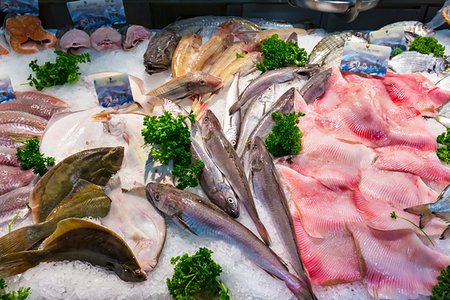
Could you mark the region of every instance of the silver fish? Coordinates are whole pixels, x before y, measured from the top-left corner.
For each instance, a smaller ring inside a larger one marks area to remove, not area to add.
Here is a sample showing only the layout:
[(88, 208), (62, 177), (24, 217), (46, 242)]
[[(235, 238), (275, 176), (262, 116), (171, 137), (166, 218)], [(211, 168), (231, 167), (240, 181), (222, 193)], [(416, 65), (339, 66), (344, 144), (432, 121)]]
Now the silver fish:
[(386, 25), (380, 28), (379, 30), (390, 29), (388, 28), (398, 27), (402, 27), (405, 32), (409, 32), (422, 36), (433, 36), (435, 33), (433, 29), (427, 25), (424, 24), (418, 21), (402, 21), (398, 22)]
[(388, 66), (391, 70), (399, 74), (405, 74), (417, 72), (440, 73), (450, 67), (450, 63), (441, 57), (436, 57), (432, 54), (423, 54), (418, 52), (412, 51), (407, 51), (399, 54), (390, 59)]
[(260, 219), (254, 203), (250, 188), (241, 162), (238, 156), (230, 143), (223, 134), (222, 129), (219, 122), (211, 110), (207, 110), (200, 122), (200, 125), (202, 137), (206, 149), (212, 159), (219, 169), (226, 177), (237, 196), (243, 204), (256, 227), (260, 235), (266, 244), (270, 245), (270, 239), (267, 231)]
[(228, 90), (225, 100), (225, 105), (222, 123), (223, 125), (223, 130), (226, 137), (235, 148), (237, 144), (240, 131), (241, 116), (241, 112), (239, 111), (234, 114), (230, 116), (228, 112), (231, 106), (238, 101), (239, 97), (239, 89), (238, 85), (239, 79), (239, 73), (233, 77), (233, 80)]
[(170, 185), (164, 184), (149, 183), (146, 188), (147, 197), (150, 202), (167, 217), (181, 225), (193, 233), (200, 236), (207, 236), (222, 239), (239, 247), (244, 255), (265, 271), (284, 281), (287, 286), (298, 299), (317, 299), (314, 294), (309, 291), (306, 283), (296, 276), (290, 273), (277, 255), (263, 243), (249, 230), (207, 200), (199, 196), (186, 191), (179, 190)]
[(252, 185), (255, 197), (261, 201), (267, 207), (270, 212), (277, 231), (281, 238), (281, 241), (286, 249), (286, 254), (289, 262), (294, 270), (301, 279), (307, 283), (307, 287), (311, 294), (313, 293), (311, 284), (303, 266), (290, 210), (288, 201), (278, 180), (279, 176), (273, 163), (272, 157), (267, 150), (263, 140), (259, 137), (255, 137), (250, 155), (250, 162), (251, 166), (250, 181)]
[(328, 85), (329, 80), (331, 76), (332, 69), (330, 68), (326, 70), (312, 76), (304, 86), (300, 89), (300, 94), (304, 99), (307, 104), (311, 103), (318, 98), (323, 95)]

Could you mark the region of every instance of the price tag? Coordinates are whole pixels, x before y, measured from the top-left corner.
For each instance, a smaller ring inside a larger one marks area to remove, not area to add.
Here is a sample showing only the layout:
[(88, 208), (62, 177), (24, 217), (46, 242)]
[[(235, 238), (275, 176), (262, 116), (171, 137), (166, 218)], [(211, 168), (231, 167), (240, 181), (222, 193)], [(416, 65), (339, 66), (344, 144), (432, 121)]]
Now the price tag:
[(94, 84), (97, 95), (98, 100), (100, 105), (104, 107), (110, 107), (117, 106), (134, 102), (130, 85), (128, 74), (119, 74), (110, 76), (98, 78), (94, 80)]
[(39, 15), (39, 13), (38, 0), (0, 0), (0, 11), (17, 14), (22, 15), (22, 14)]
[(104, 26), (111, 26), (112, 24), (110, 20), (106, 14), (106, 7), (105, 0), (79, 0), (81, 1), (67, 2), (67, 6), (73, 22), (75, 28), (83, 30), (89, 29), (93, 29), (98, 28)]
[(122, 0), (105, 0), (107, 14), (109, 17), (111, 23), (114, 24), (125, 24), (126, 22), (126, 18), (124, 6)]
[(0, 76), (0, 103), (7, 102), (13, 100), (15, 100), (15, 97), (14, 90), (13, 90), (10, 78), (7, 76)]
[(379, 76), (385, 76), (391, 51), (390, 47), (353, 42), (346, 42), (344, 46), (342, 60), (341, 59), (340, 70), (347, 71)]
[(391, 47), (392, 51), (396, 49), (400, 49), (406, 52), (406, 41), (404, 29), (401, 27), (394, 27), (389, 29), (374, 31), (370, 33), (370, 44), (381, 45)]

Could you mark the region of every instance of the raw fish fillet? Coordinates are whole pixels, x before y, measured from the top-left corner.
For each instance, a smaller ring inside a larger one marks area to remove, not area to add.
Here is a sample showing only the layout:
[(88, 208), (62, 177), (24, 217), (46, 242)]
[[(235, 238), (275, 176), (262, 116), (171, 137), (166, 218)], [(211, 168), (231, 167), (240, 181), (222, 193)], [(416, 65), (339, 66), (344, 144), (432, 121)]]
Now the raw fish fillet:
[(328, 233), (339, 230), (344, 230), (348, 224), (358, 223), (363, 221), (354, 204), (353, 196), (351, 191), (335, 192), (329, 189), (313, 178), (306, 177), (287, 167), (279, 166), (278, 169), (284, 180), (283, 181), (298, 211), (305, 230), (312, 237), (322, 238)]
[(10, 147), (0, 146), (0, 165), (6, 165), (10, 166), (17, 167), (19, 166), (19, 162), (16, 155), (18, 149)]
[(435, 152), (436, 151), (423, 151), (407, 146), (391, 146), (374, 149), (380, 155), (374, 165), (380, 169), (385, 170), (399, 171), (411, 173), (419, 176), (423, 179), (434, 181), (445, 184), (450, 184), (450, 168), (440, 161)]
[(337, 67), (333, 67), (332, 71), (327, 88), (324, 94), (320, 97), (314, 102), (314, 112), (322, 115), (332, 111), (342, 102), (348, 97), (348, 82), (346, 81)]
[(369, 293), (375, 298), (390, 299), (414, 299), (421, 295), (430, 295), (432, 286), (437, 284), (437, 277), (440, 273), (442, 269), (447, 267), (450, 263), (450, 258), (426, 246), (412, 230), (381, 231), (369, 228), (363, 224), (349, 225), (349, 229), (352, 233), (361, 255), (361, 265), (366, 269), (366, 281)]
[(2, 165), (4, 166), (0, 166), (0, 195), (2, 195), (17, 188), (25, 186), (29, 184), (35, 176), (32, 170), (24, 170), (18, 167), (14, 167), (8, 166)]
[(329, 285), (350, 282), (360, 280), (362, 276), (357, 255), (357, 251), (354, 242), (353, 237), (347, 229), (340, 231), (336, 231), (328, 234), (323, 238), (310, 238), (303, 228), (298, 214), (294, 214), (293, 220), (299, 248), (302, 255), (302, 260), (312, 282), (316, 284), (325, 285)]

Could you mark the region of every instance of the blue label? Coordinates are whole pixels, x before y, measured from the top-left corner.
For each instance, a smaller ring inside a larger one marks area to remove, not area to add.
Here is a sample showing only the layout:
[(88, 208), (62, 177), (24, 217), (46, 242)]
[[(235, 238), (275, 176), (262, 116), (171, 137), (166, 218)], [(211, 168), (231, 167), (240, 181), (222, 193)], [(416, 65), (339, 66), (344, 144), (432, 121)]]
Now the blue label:
[(26, 14), (35, 15), (39, 15), (39, 13), (38, 0), (0, 0), (0, 10), (4, 12), (19, 14), (19, 15)]
[(128, 74), (120, 74), (99, 78), (94, 80), (95, 89), (96, 91), (98, 100), (100, 105), (104, 107), (110, 107), (117, 106), (134, 102), (130, 85)]
[(392, 51), (396, 49), (400, 49), (406, 52), (406, 41), (404, 29), (401, 27), (394, 27), (389, 29), (374, 31), (370, 33), (370, 43), (376, 45), (381, 45), (391, 47)]
[(11, 81), (9, 77), (0, 77), (0, 103), (5, 102), (7, 102), (15, 99), (15, 96), (14, 91), (12, 87)]
[(340, 66), (340, 70), (379, 76), (385, 76), (391, 51), (390, 47), (362, 43), (350, 42), (346, 42), (343, 50), (343, 54)]
[(107, 14), (112, 24), (125, 24), (126, 22), (126, 18), (124, 6), (122, 0), (105, 0)]
[(75, 28), (84, 30), (87, 29), (93, 29), (98, 28), (104, 26), (111, 26), (112, 24), (106, 14), (106, 5), (104, 0), (80, 0), (82, 1), (67, 2), (67, 6), (73, 22)]

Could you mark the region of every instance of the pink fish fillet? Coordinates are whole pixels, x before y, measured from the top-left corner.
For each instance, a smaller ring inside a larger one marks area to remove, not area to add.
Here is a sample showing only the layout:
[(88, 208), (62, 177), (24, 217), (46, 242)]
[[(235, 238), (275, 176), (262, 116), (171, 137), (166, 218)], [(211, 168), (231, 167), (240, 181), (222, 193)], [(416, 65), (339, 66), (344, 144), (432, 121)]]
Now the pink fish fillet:
[(436, 151), (424, 151), (406, 146), (391, 146), (374, 149), (380, 156), (375, 163), (375, 166), (383, 170), (388, 170), (406, 172), (414, 174), (419, 176), (423, 179), (434, 181), (445, 184), (450, 184), (450, 168), (440, 161), (435, 152)]
[(360, 280), (362, 276), (357, 255), (357, 252), (352, 235), (345, 229), (341, 231), (336, 231), (328, 234), (323, 238), (313, 238), (309, 236), (303, 228), (297, 212), (293, 217), (293, 221), (298, 243), (302, 256), (302, 260), (312, 282), (316, 284), (327, 285), (350, 282)]
[(412, 230), (379, 231), (368, 227), (362, 224), (354, 225), (349, 226), (361, 255), (361, 264), (366, 268), (366, 281), (369, 293), (375, 298), (390, 299), (414, 299), (421, 295), (430, 295), (432, 286), (437, 284), (437, 277), (440, 273), (442, 269), (447, 267), (450, 263), (450, 258), (426, 246)]
[(283, 166), (279, 166), (279, 171), (282, 175), (284, 183), (300, 215), (305, 230), (311, 237), (323, 238), (327, 233), (345, 229), (347, 224), (358, 223), (363, 221), (354, 204), (354, 200), (351, 191), (336, 192), (329, 189), (316, 180), (312, 178), (304, 176), (289, 168)]
[(348, 82), (346, 81), (337, 67), (333, 67), (327, 88), (324, 94), (314, 102), (314, 111), (321, 115), (325, 114), (333, 110), (342, 102), (348, 97)]

